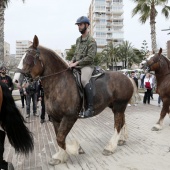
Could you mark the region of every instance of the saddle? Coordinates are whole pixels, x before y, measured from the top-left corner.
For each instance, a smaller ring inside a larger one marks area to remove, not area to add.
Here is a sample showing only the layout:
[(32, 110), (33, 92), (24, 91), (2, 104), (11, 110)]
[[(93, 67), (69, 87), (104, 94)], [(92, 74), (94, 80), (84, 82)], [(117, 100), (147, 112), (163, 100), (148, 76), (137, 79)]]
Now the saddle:
[[(77, 68), (73, 68), (73, 74), (75, 78), (76, 84), (77, 84), (80, 96), (82, 99), (84, 96), (84, 88), (81, 82), (81, 70)], [(93, 86), (93, 95), (95, 95), (95, 91), (96, 91), (95, 89), (94, 82), (100, 77), (105, 74), (105, 69), (104, 71), (101, 67), (97, 66), (95, 67), (94, 68), (94, 72), (93, 70), (92, 76), (90, 80), (91, 86)]]

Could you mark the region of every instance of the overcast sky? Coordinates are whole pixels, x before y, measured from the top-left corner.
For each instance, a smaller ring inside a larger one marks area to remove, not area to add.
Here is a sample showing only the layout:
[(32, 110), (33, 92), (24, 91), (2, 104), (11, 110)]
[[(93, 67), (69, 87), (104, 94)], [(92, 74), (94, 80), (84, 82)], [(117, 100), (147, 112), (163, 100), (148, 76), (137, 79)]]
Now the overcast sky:
[[(15, 46), (16, 40), (33, 40), (34, 35), (38, 36), (40, 44), (46, 47), (53, 49), (61, 49), (62, 51), (71, 47), (71, 45), (75, 44), (76, 39), (80, 34), (76, 25), (74, 24), (78, 17), (83, 15), (87, 15), (89, 7), (91, 0), (31, 0), (27, 0), (23, 5), (22, 0), (12, 0), (5, 12), (5, 28), (4, 26), (5, 34), (5, 41), (10, 43), (11, 49), (11, 53), (16, 53)], [(124, 40), (131, 42), (133, 46), (140, 49), (142, 45), (143, 40), (147, 41), (149, 48), (151, 48), (150, 28), (149, 21), (145, 25), (141, 25), (138, 20), (139, 16), (131, 17), (131, 12), (135, 5), (131, 0), (124, 0)], [(170, 19), (166, 20), (161, 14), (158, 8), (159, 14), (156, 20), (157, 41), (158, 47), (166, 48), (166, 44), (167, 40), (170, 40), (170, 35), (167, 35), (168, 31), (162, 31), (160, 30), (170, 28)]]

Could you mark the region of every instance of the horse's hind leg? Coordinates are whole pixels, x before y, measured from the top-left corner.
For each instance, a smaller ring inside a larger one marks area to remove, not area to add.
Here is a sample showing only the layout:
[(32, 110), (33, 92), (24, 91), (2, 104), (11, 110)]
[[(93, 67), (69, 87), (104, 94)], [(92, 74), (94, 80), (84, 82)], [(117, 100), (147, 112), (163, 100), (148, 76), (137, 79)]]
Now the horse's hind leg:
[(121, 134), (120, 138), (118, 142), (118, 145), (121, 146), (125, 144), (126, 142), (126, 140), (128, 137), (127, 127), (125, 123), (123, 127), (121, 130)]
[(55, 130), (55, 131), (57, 138), (58, 147), (59, 151), (55, 154), (52, 157), (52, 158), (49, 163), (51, 165), (55, 165), (66, 162), (68, 155), (66, 151), (66, 145), (65, 141), (66, 137), (70, 131), (77, 119), (78, 118), (63, 117), (63, 118), (60, 124), (55, 122), (53, 123)]
[(124, 130), (126, 129), (121, 130), (123, 129), (121, 128), (126, 128), (124, 127), (125, 123), (125, 117), (124, 113), (126, 106), (127, 105), (121, 105), (121, 106), (119, 105), (117, 109), (113, 109), (114, 115), (114, 123), (115, 121), (114, 128), (114, 134), (113, 136), (105, 148), (103, 152), (103, 154), (107, 156), (113, 154), (117, 147), (117, 146), (119, 139), (121, 139), (120, 144), (121, 143), (125, 143), (125, 139), (124, 134), (123, 134), (122, 138), (120, 138), (122, 131), (124, 132), (122, 133), (126, 132)]

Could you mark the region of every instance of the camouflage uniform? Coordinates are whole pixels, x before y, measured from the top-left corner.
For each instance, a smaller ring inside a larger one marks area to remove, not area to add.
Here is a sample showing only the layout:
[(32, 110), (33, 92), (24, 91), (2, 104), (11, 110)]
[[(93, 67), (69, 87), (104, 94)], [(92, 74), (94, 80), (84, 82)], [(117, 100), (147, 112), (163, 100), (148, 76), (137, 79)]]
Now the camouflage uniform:
[(97, 46), (96, 42), (93, 37), (91, 37), (88, 33), (88, 36), (84, 38), (80, 37), (77, 39), (76, 43), (76, 47), (74, 56), (72, 60), (74, 62), (78, 61), (79, 62), (77, 66), (79, 66), (81, 69), (81, 78), (83, 86), (85, 87), (88, 82), (89, 84), (89, 81), (91, 77), (94, 67), (93, 63), (95, 55), (96, 55), (97, 50)]

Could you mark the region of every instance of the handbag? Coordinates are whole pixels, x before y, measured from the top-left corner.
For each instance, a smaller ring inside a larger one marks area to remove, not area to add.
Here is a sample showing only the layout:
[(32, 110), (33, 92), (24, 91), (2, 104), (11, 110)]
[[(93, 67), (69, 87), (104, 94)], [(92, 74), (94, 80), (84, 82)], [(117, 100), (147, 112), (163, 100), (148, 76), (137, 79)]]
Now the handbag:
[(145, 88), (147, 89), (151, 89), (151, 85), (149, 81), (147, 82), (145, 82)]

